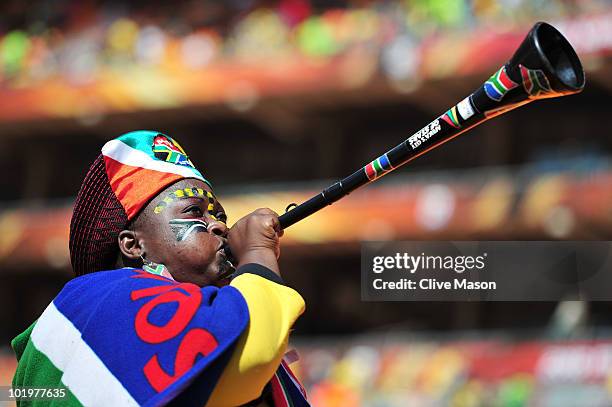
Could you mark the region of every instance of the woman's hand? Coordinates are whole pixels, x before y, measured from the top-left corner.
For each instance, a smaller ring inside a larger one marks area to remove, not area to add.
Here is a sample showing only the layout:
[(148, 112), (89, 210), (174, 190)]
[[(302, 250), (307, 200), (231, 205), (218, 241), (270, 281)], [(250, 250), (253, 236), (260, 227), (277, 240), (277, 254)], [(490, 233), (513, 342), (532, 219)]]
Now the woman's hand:
[(278, 218), (278, 214), (267, 208), (260, 208), (242, 218), (236, 222), (228, 232), (228, 242), (233, 255), (238, 261), (238, 266), (250, 263), (256, 263), (265, 266), (280, 276), (280, 273), (277, 261), (280, 255), (280, 248), (279, 239), (283, 234)]

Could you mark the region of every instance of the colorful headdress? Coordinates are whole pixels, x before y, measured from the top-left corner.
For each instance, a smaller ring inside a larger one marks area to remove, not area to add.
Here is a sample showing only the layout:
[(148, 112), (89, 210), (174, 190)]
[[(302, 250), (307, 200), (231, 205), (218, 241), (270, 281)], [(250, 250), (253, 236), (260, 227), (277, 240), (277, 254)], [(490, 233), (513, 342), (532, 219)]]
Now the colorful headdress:
[(181, 146), (169, 136), (153, 131), (135, 131), (123, 135), (106, 143), (102, 149), (102, 153), (94, 162), (84, 180), (76, 200), (70, 227), (70, 240), (69, 245), (73, 269), (77, 275), (108, 269), (114, 265), (118, 250), (117, 239), (119, 232), (125, 228), (129, 221), (133, 220), (146, 204), (164, 189), (182, 179), (195, 178), (210, 184), (194, 166)]

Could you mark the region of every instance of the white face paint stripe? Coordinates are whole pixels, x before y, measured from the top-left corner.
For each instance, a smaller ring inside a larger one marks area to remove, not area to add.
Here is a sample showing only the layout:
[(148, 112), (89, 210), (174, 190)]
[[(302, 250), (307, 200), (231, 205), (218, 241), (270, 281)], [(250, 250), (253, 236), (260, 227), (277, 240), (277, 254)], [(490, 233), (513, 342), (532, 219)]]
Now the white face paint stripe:
[(37, 322), (31, 336), (31, 340), (36, 348), (48, 357), (57, 368), (63, 372), (62, 381), (83, 405), (111, 405), (134, 406), (138, 405), (131, 395), (84, 340), (80, 332), (56, 307), (52, 302), (43, 313)]
[(195, 229), (202, 228), (205, 230), (203, 231), (207, 231), (207, 227), (205, 225), (195, 224), (194, 224), (187, 229), (183, 235), (180, 241), (183, 241), (187, 239), (187, 238)]
[[(169, 223), (173, 230), (177, 236), (177, 241), (182, 241), (186, 240), (189, 235), (196, 230), (201, 228), (207, 231), (208, 229), (208, 224), (200, 219), (172, 219)], [(191, 225), (186, 229), (184, 228), (188, 225)]]

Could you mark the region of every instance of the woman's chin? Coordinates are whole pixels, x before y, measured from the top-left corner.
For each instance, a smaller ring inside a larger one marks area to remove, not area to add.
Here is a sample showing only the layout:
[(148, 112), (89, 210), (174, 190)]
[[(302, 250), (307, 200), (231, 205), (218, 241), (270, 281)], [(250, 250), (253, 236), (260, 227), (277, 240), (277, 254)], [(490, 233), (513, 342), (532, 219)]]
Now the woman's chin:
[(219, 287), (225, 286), (229, 284), (231, 280), (231, 276), (235, 270), (225, 259), (223, 259), (216, 263), (213, 267), (209, 267), (205, 274), (208, 277), (209, 283), (205, 285), (211, 285)]
[(217, 280), (217, 281), (213, 283), (213, 285), (220, 288), (226, 286), (230, 284), (231, 280), (230, 278), (222, 278), (224, 279)]

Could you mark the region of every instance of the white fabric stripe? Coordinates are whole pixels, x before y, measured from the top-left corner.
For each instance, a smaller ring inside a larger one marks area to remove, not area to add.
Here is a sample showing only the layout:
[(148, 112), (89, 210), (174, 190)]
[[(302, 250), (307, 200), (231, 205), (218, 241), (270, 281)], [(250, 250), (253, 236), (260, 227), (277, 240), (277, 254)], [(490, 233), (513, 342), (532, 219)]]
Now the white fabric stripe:
[(152, 170), (180, 175), (184, 177), (202, 179), (193, 171), (189, 168), (167, 162), (155, 160), (145, 153), (137, 149), (131, 147), (122, 141), (114, 139), (106, 143), (102, 149), (102, 154), (122, 163), (128, 165)]
[(44, 353), (57, 368), (63, 372), (62, 381), (82, 404), (88, 406), (137, 406), (138, 404), (120, 382), (107, 368), (86, 342), (82, 340), (80, 332), (56, 307), (52, 301), (38, 320), (31, 335), (31, 339), (34, 345), (40, 352)]

